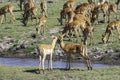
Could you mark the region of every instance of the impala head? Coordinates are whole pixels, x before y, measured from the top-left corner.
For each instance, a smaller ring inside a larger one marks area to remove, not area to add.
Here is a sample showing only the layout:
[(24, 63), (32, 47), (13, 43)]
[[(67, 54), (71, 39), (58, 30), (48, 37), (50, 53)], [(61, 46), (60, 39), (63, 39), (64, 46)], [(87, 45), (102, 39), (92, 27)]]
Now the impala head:
[(53, 40), (54, 39), (57, 40), (57, 37), (53, 35), (51, 36)]
[(105, 43), (106, 43), (107, 40), (106, 39), (105, 35), (103, 33), (102, 35), (102, 42)]
[(33, 53), (36, 55), (39, 55), (39, 47), (37, 45), (36, 48), (35, 48)]
[(60, 34), (59, 33), (57, 42), (60, 43), (62, 42), (63, 38), (62, 34)]

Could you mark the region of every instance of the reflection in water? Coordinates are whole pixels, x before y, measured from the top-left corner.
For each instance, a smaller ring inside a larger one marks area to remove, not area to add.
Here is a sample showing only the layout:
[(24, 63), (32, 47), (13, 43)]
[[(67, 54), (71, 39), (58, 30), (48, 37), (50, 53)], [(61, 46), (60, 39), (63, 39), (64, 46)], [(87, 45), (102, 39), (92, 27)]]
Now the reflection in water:
[[(38, 66), (39, 64), (39, 59), (28, 59), (14, 58), (0, 58), (0, 64), (8, 65), (17, 66)], [(66, 64), (66, 62), (64, 61), (53, 61), (53, 68), (65, 68)], [(82, 67), (82, 68), (87, 66), (83, 63), (77, 62), (71, 62), (71, 67)], [(100, 64), (93, 64), (93, 67), (96, 68), (105, 67), (110, 65)], [(45, 63), (46, 67), (47, 65), (47, 60)]]

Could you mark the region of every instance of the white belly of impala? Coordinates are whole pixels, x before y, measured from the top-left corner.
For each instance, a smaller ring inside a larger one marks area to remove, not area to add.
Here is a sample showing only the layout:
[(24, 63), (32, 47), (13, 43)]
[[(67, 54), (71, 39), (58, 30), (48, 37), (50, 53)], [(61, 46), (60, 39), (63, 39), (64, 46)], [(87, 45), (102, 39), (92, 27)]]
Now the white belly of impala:
[(46, 49), (48, 50), (44, 50), (44, 51), (46, 54), (47, 55), (51, 54), (52, 52), (52, 50), (50, 49)]

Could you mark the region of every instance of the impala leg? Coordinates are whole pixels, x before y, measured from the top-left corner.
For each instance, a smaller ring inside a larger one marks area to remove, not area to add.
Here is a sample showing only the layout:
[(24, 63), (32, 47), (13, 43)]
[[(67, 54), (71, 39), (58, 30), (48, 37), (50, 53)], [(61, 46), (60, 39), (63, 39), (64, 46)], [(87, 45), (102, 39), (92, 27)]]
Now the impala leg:
[(117, 26), (118, 38), (120, 42), (120, 28), (118, 27)]
[(84, 44), (87, 45), (87, 38), (89, 37), (85, 36), (84, 39)]
[[(70, 39), (73, 43), (74, 39), (73, 38), (74, 34), (73, 30), (69, 30), (70, 37), (69, 35), (68, 38), (69, 36), (69, 41)], [(72, 39), (71, 40), (71, 38), (72, 38)]]
[(69, 63), (70, 61), (69, 56), (69, 52), (66, 56), (67, 59), (66, 64), (66, 69), (69, 69), (70, 68)]
[(12, 17), (15, 22), (15, 17), (11, 8), (9, 11), (12, 16)]
[(41, 31), (41, 27), (39, 26), (38, 26), (38, 33), (39, 35)]
[(32, 15), (30, 15), (31, 20), (33, 23)]
[(93, 44), (93, 32), (90, 32), (90, 45)]
[(21, 12), (22, 10), (22, 3), (24, 3), (20, 0), (20, 6), (19, 4), (20, 7)]
[(3, 23), (4, 15), (2, 15), (1, 20), (1, 25)]
[(107, 14), (108, 18), (108, 22), (110, 22), (110, 11), (108, 11), (108, 16)]
[(39, 29), (41, 29), (39, 31), (41, 32), (39, 32), (42, 36), (43, 34), (43, 27), (42, 25)]
[(103, 15), (105, 24), (106, 23), (106, 19), (107, 15), (106, 17), (106, 12), (103, 8)]
[(59, 20), (61, 25), (63, 25), (63, 17), (64, 15), (61, 11), (60, 16), (60, 20)]
[(90, 59), (89, 55), (88, 57), (87, 47), (85, 47), (85, 55), (87, 59), (87, 63), (89, 67), (88, 69), (89, 71), (89, 69), (92, 70), (92, 65)]
[(6, 18), (6, 14), (4, 14), (5, 19), (5, 23), (7, 21)]
[(50, 55), (50, 68), (52, 71), (52, 52)]
[(86, 62), (88, 70), (90, 70), (91, 69), (92, 71), (92, 67), (91, 62), (89, 57), (87, 53), (87, 47), (84, 47), (83, 52), (82, 50), (82, 54), (80, 53), (83, 58)]
[(112, 30), (110, 30), (110, 34), (108, 36), (108, 40), (111, 34), (111, 39), (112, 37), (111, 42), (113, 42), (113, 35)]
[(117, 8), (113, 8), (112, 10), (115, 14), (115, 17), (117, 21), (117, 14), (118, 16)]
[(90, 58), (87, 53), (87, 48), (85, 48), (85, 52), (86, 54), (85, 55), (87, 60), (88, 70), (92, 70), (92, 66)]
[(99, 11), (96, 16), (97, 25), (99, 22), (98, 21)]
[(68, 67), (68, 56), (66, 56), (66, 60), (67, 58), (66, 63), (66, 70)]
[(78, 37), (79, 37), (77, 29), (78, 28), (74, 29), (77, 40), (76, 38), (76, 42), (78, 42)]
[(92, 70), (92, 67), (91, 62), (88, 56), (84, 56), (83, 58), (85, 59), (88, 70)]
[(86, 29), (84, 29), (83, 32), (84, 40), (84, 44), (87, 45), (87, 44), (88, 32), (87, 34)]
[(41, 63), (42, 65), (41, 60), (41, 54), (39, 57), (39, 73), (41, 69)]
[(92, 67), (91, 62), (88, 58), (87, 62), (88, 70), (92, 70)]
[(45, 26), (42, 26), (43, 30), (43, 36), (45, 31)]
[(50, 57), (48, 60), (48, 71), (50, 68)]
[(39, 28), (39, 27), (36, 27), (36, 31), (38, 34)]
[(44, 74), (45, 67), (44, 69), (45, 63), (46, 55), (43, 55), (42, 62), (42, 68)]
[(37, 11), (36, 14), (34, 10), (33, 13), (36, 19), (36, 25), (38, 22)]
[(69, 68), (68, 66), (69, 71), (71, 67), (70, 68), (71, 62), (70, 64), (71, 60), (71, 53), (70, 53), (68, 58), (69, 64)]
[(71, 40), (71, 36), (69, 36), (69, 34), (71, 31), (72, 30), (67, 30), (65, 34), (64, 34), (68, 39), (69, 37), (69, 42)]

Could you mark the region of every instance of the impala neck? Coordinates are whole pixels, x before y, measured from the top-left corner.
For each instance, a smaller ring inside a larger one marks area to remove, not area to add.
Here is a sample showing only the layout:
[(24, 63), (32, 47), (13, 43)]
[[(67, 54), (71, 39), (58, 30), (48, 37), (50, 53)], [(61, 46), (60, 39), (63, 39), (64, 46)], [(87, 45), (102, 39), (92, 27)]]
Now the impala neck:
[(57, 39), (53, 39), (52, 44), (53, 49), (54, 48), (56, 44)]
[(60, 42), (60, 46), (63, 50), (65, 45), (63, 41)]

